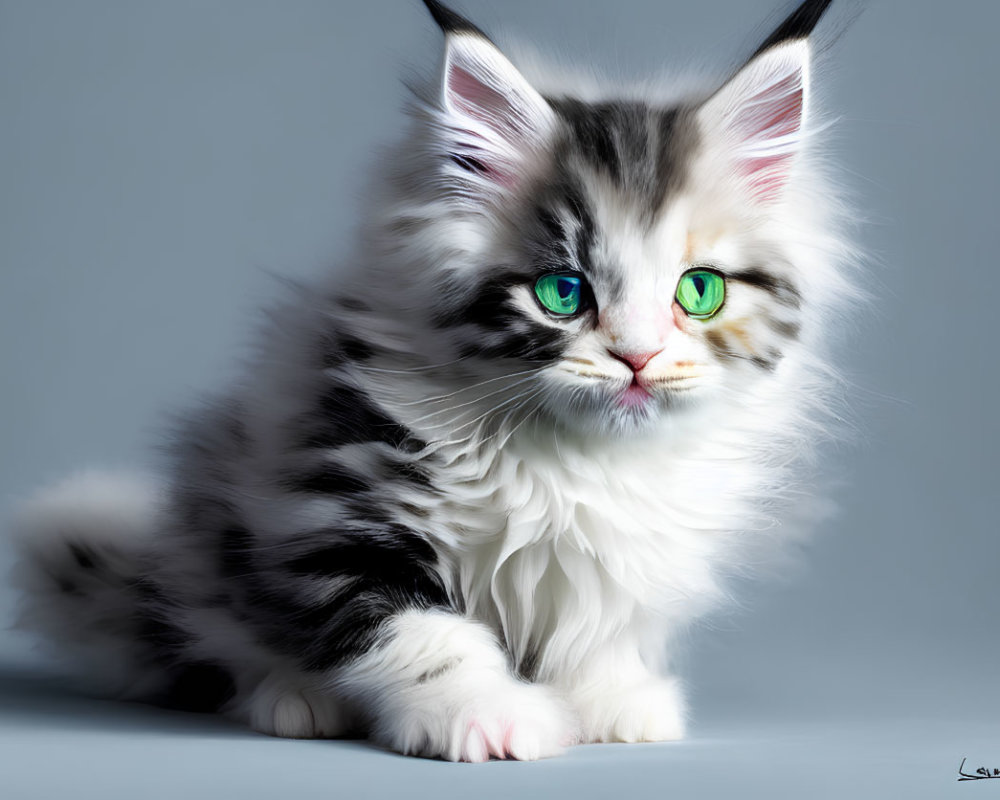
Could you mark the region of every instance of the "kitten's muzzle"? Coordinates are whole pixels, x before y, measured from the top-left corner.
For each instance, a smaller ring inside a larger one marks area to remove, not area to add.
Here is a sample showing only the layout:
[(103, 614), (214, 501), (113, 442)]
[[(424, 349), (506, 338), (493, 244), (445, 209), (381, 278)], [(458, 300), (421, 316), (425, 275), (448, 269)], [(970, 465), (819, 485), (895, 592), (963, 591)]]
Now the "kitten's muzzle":
[(627, 365), (636, 377), (641, 372), (650, 361), (662, 352), (662, 347), (660, 350), (651, 352), (621, 352), (609, 349), (607, 351), (611, 357)]

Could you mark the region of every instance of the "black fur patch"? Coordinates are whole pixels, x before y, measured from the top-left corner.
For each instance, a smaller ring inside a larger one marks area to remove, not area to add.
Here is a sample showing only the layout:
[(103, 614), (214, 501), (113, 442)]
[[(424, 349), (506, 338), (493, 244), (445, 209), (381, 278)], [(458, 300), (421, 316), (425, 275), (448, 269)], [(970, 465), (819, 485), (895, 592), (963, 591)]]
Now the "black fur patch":
[(430, 512), (425, 508), (409, 503), (400, 503), (398, 506), (400, 510), (406, 513), (419, 518), (425, 519), (430, 517)]
[(61, 576), (53, 578), (60, 592), (69, 596), (82, 597), (84, 593), (76, 582), (69, 578)]
[(356, 474), (336, 464), (326, 463), (312, 468), (295, 473), (282, 479), (281, 485), (288, 490), (303, 493), (333, 495), (354, 494), (366, 492), (372, 488), (371, 484)]
[(156, 662), (169, 664), (175, 662), (183, 648), (190, 643), (190, 636), (171, 621), (172, 604), (163, 589), (153, 580), (147, 578), (136, 583), (134, 587), (138, 601), (135, 614), (136, 636), (149, 650), (152, 657)]
[[(566, 174), (557, 177), (552, 175), (539, 189), (537, 200), (530, 214), (526, 234), (529, 262), (533, 270), (532, 279), (546, 272), (560, 272), (572, 269), (577, 265), (588, 277), (592, 276), (591, 250), (596, 240), (596, 225), (582, 188), (573, 176)], [(568, 231), (561, 214), (567, 215), (575, 223)]]
[(470, 33), (475, 34), (489, 41), (485, 33), (470, 21), (436, 0), (424, 0), (425, 5), (435, 21), (445, 33)]
[(219, 557), (220, 569), (223, 576), (229, 578), (238, 578), (251, 574), (253, 567), (250, 554), (253, 543), (253, 538), (249, 530), (239, 525), (233, 525), (219, 532)]
[(801, 296), (797, 288), (789, 280), (775, 275), (761, 268), (754, 268), (726, 274), (727, 279), (738, 281), (770, 293), (780, 302), (791, 307), (798, 308), (801, 304)]
[(216, 664), (206, 662), (179, 664), (174, 670), (171, 683), (163, 699), (163, 704), (170, 708), (191, 712), (210, 713), (216, 712), (235, 695), (236, 688), (233, 678), (227, 670)]
[(458, 296), (462, 301), (438, 312), (433, 321), (439, 328), (447, 328), (469, 325), (480, 328), (487, 334), (482, 339), (465, 341), (458, 352), (461, 357), (477, 356), (489, 359), (512, 358), (535, 362), (547, 362), (559, 358), (565, 346), (565, 334), (557, 328), (539, 323), (527, 317), (514, 304), (511, 290), (532, 282), (538, 277), (537, 273), (523, 270), (498, 267), (484, 274), (472, 287), (453, 287), (440, 293), (444, 297)]
[(471, 156), (466, 155), (450, 154), (450, 159), (457, 165), (468, 172), (483, 175), (488, 174), (492, 171), (482, 161)]
[[(340, 531), (331, 531), (328, 536), (332, 543), (305, 554), (297, 556), (286, 564), (286, 568), (295, 575), (351, 575), (366, 576), (376, 583), (381, 582), (388, 586), (406, 581), (416, 566), (435, 563), (436, 558), (433, 550), (424, 538), (400, 525), (391, 525), (386, 533), (378, 535), (366, 533), (347, 533)], [(310, 535), (322, 538), (325, 533), (319, 532)]]
[(396, 477), (427, 490), (435, 490), (429, 471), (420, 465), (412, 462), (404, 462), (386, 461), (386, 467), (390, 473)]
[(374, 354), (374, 348), (362, 339), (354, 335), (341, 330), (325, 331), (321, 337), (319, 344), (321, 366), (325, 369), (333, 369), (349, 362), (361, 363), (370, 359)]
[(536, 275), (523, 270), (498, 268), (483, 273), (469, 292), (461, 287), (445, 287), (441, 293), (443, 297), (458, 296), (461, 302), (437, 313), (434, 318), (435, 325), (443, 329), (465, 325), (474, 325), (492, 331), (502, 331), (507, 329), (513, 321), (522, 319), (523, 315), (511, 305), (511, 289), (530, 283)]
[[(354, 519), (342, 528), (316, 531), (299, 536), (316, 540), (316, 548), (278, 562), (270, 551), (265, 559), (255, 551), (251, 532), (237, 525), (223, 532), (220, 549), (221, 567), (248, 613), (243, 615), (267, 645), (296, 659), (305, 670), (326, 670), (362, 654), (372, 645), (383, 622), (392, 615), (408, 608), (450, 607), (448, 595), (434, 569), (437, 557), (426, 539), (402, 525), (392, 524), (350, 530), (362, 521)], [(326, 601), (314, 601), (316, 581), (325, 577), (351, 580)]]
[(537, 363), (544, 363), (554, 361), (561, 357), (566, 344), (566, 335), (550, 327), (535, 323), (524, 323), (525, 330), (509, 332), (498, 341), (492, 342), (470, 342), (461, 346), (459, 353), (461, 358), (476, 357), (492, 360), (503, 358), (511, 358)]
[(350, 311), (361, 312), (366, 312), (371, 311), (370, 306), (365, 302), (357, 298), (348, 296), (341, 296), (337, 298), (337, 303), (343, 308)]
[(557, 163), (566, 163), (570, 154), (584, 157), (596, 170), (605, 173), (623, 193), (637, 202), (651, 221), (669, 195), (678, 190), (687, 178), (689, 155), (698, 141), (695, 128), (684, 108), (659, 109), (640, 102), (627, 101), (596, 103), (588, 103), (572, 98), (553, 98), (548, 101), (567, 125), (570, 136), (561, 146)]
[(323, 391), (317, 399), (317, 408), (315, 412), (304, 416), (300, 422), (303, 432), (299, 442), (301, 446), (329, 448), (380, 441), (406, 453), (418, 452), (426, 447), (426, 443), (416, 437), (403, 425), (391, 418), (364, 392), (344, 384), (336, 384)]
[(369, 496), (362, 495), (352, 499), (345, 499), (344, 504), (348, 510), (352, 523), (358, 526), (378, 530), (394, 521), (394, 518), (383, 505), (377, 502)]
[(449, 607), (449, 601), (443, 585), (433, 569), (436, 559), (433, 550), (424, 538), (400, 525), (393, 525), (383, 534), (330, 532), (331, 542), (312, 552), (295, 557), (286, 566), (289, 573), (313, 580), (323, 576), (349, 577), (353, 579), (347, 588), (328, 602), (303, 608), (301, 618), (285, 628), (285, 640), (296, 648), (296, 654), (307, 669), (326, 669), (362, 653), (371, 646), (382, 623), (391, 615), (410, 608)]
[(84, 570), (93, 570), (98, 566), (97, 561), (97, 557), (92, 548), (84, 544), (70, 542), (68, 547), (73, 558), (78, 567)]
[(539, 665), (539, 660), (540, 656), (538, 647), (533, 642), (525, 655), (517, 666), (517, 672), (519, 676), (531, 682), (534, 678)]
[(359, 338), (345, 333), (340, 333), (340, 345), (344, 354), (349, 360), (357, 362), (362, 362), (371, 358), (374, 353), (374, 349), (366, 342)]
[(236, 508), (229, 501), (194, 489), (186, 488), (176, 492), (174, 498), (176, 512), (179, 518), (186, 527), (196, 530), (214, 530), (227, 524), (237, 516)]

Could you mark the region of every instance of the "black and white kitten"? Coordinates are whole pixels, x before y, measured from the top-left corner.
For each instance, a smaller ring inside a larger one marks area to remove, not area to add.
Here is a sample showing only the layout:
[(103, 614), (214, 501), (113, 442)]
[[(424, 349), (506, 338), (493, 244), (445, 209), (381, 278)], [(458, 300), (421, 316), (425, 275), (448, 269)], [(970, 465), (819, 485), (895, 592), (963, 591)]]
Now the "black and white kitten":
[(480, 30), (434, 0), (425, 1), (447, 39), (441, 84), (417, 106), (411, 129), (395, 150), (365, 232), (334, 282), (311, 287), (271, 314), (253, 364), (223, 398), (191, 415), (178, 439), (170, 479), (153, 487), (125, 477), (83, 474), (27, 503), (19, 522), (26, 619), (133, 697), (230, 715), (260, 731), (287, 737), (333, 737), (357, 730), (400, 752), (471, 761), (549, 757), (574, 742), (671, 740), (684, 736), (685, 707), (677, 681), (666, 672), (670, 635), (721, 598), (719, 576), (741, 565), (742, 542), (771, 526), (818, 429), (828, 371), (820, 355), (829, 311), (845, 295), (839, 267), (847, 250), (831, 222), (837, 212), (814, 157), (809, 36), (831, 0), (806, 0), (720, 89), (674, 101), (589, 97), (535, 89)]

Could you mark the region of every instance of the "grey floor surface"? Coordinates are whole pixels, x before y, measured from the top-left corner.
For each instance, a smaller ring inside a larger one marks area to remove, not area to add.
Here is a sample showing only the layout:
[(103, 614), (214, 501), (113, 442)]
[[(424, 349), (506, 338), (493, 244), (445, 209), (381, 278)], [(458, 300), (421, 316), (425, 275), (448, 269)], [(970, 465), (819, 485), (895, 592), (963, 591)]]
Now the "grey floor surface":
[(261, 736), (217, 717), (166, 711), (138, 705), (93, 699), (67, 691), (62, 683), (13, 665), (0, 671), (0, 797), (11, 800), (71, 797), (170, 799), (281, 798), (534, 798), (737, 798), (1000, 797), (1000, 780), (958, 781), (961, 761), (966, 758), (966, 773), (1000, 766), (1000, 748), (995, 724), (963, 709), (953, 714), (915, 713), (860, 717), (802, 715), (797, 719), (763, 720), (716, 717), (696, 722), (688, 741), (668, 744), (580, 746), (560, 758), (534, 763), (496, 762), (478, 765), (456, 764), (398, 756), (360, 741), (291, 741)]

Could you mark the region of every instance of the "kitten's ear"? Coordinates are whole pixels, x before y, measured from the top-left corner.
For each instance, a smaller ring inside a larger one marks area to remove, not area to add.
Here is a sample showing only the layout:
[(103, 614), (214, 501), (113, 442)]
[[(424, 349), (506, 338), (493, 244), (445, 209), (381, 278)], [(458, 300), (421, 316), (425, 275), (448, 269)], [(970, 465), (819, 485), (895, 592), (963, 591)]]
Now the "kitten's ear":
[(752, 195), (760, 201), (769, 201), (779, 197), (788, 179), (793, 162), (803, 143), (810, 95), (810, 70), (811, 48), (809, 36), (833, 0), (806, 0), (773, 32), (742, 69), (699, 109), (699, 118), (710, 139), (721, 143), (738, 174), (745, 180)]
[(446, 35), (446, 51), (441, 88), (439, 129), (436, 133), (446, 151), (451, 167), (486, 190), (509, 188), (517, 185), (551, 131), (554, 115), (548, 104), (486, 36), (470, 22), (434, 0), (423, 0)]

